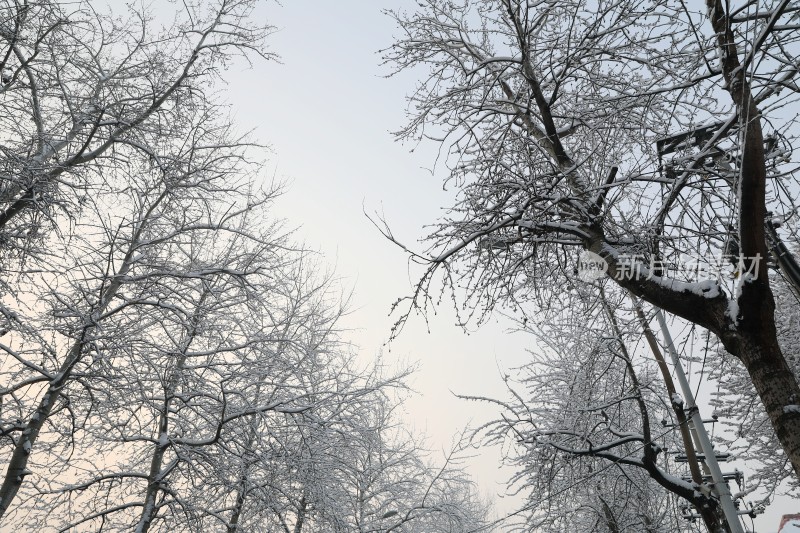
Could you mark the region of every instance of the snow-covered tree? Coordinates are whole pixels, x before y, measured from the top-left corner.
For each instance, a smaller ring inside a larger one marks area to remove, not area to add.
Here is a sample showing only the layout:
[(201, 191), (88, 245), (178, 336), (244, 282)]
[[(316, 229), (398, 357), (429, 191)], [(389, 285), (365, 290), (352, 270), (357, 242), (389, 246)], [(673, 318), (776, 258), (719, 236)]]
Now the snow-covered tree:
[(257, 24), (249, 18), (255, 4), (254, 0), (217, 0), (161, 5), (160, 19), (174, 22), (166, 27), (156, 21), (152, 10), (132, 4), (102, 7), (86, 1), (64, 3), (50, 0), (4, 1), (0, 4), (0, 91), (2, 95), (0, 167), (0, 226), (2, 258), (4, 262), (47, 250), (41, 239), (49, 230), (61, 228), (64, 220), (81, 211), (87, 197), (105, 184), (107, 173), (134, 160), (159, 160), (164, 138), (184, 138), (186, 121), (198, 113), (214, 98), (214, 86), (223, 67), (236, 57), (244, 55), (270, 56), (263, 46), (271, 27)]
[(183, 531), (437, 531), (464, 532), (486, 518), (466, 474), (452, 461), (433, 466), (417, 438), (402, 431), (394, 413), (407, 371), (359, 363), (338, 324), (346, 305), (333, 280), (315, 271), (315, 255), (297, 245), (270, 212), (279, 188), (264, 184), (259, 147), (236, 133), (214, 91), (223, 70), (234, 60), (268, 56), (263, 43), (271, 28), (253, 20), (254, 0), (219, 0), (182, 2), (112, 10), (84, 1), (69, 3), (40, 0), (0, 3), (0, 237), (0, 461), (5, 471), (0, 489), (0, 527), (14, 530)]
[[(249, 169), (238, 141), (213, 128), (208, 116), (195, 117), (184, 141), (165, 140), (161, 146), (164, 157), (160, 161), (111, 170), (106, 174), (107, 189), (97, 189), (80, 213), (73, 216), (68, 234), (52, 233), (47, 240), (49, 252), (45, 259), (36, 258), (37, 269), (28, 268), (15, 281), (17, 299), (6, 308), (9, 321), (3, 350), (10, 356), (3, 365), (4, 433), (10, 454), (0, 496), (0, 510), (6, 512), (29, 473), (36, 477), (57, 451), (67, 453), (76, 434), (90, 420), (96, 402), (116, 387), (114, 379), (125, 379), (122, 369), (142, 366), (129, 358), (114, 362), (123, 353), (143, 356), (152, 344), (164, 346), (174, 359), (182, 348), (151, 339), (153, 328), (162, 328), (162, 335), (175, 338), (191, 336), (191, 318), (200, 305), (201, 284), (212, 290), (217, 277), (230, 279), (229, 283), (246, 284), (246, 278), (262, 268), (250, 256), (264, 253), (241, 242), (237, 257), (223, 256), (210, 263), (198, 250), (206, 249), (212, 257), (218, 240), (251, 240), (264, 249), (282, 244), (280, 240), (267, 240), (268, 233), (247, 233), (242, 223), (261, 209), (274, 193), (254, 190), (242, 173)], [(182, 320), (179, 332), (169, 327), (175, 320)], [(158, 364), (158, 352), (151, 352), (153, 364)], [(37, 443), (43, 436), (45, 447)]]
[(510, 396), (506, 399), (471, 398), (492, 403), (501, 409), (497, 419), (481, 427), (474, 435), (477, 444), (502, 446), (506, 461), (516, 470), (509, 482), (509, 490), (525, 495), (526, 501), (518, 516), (526, 518), (519, 524), (510, 519), (507, 528), (560, 532), (575, 531), (700, 531), (684, 519), (678, 508), (690, 508), (704, 519), (708, 531), (722, 531), (718, 503), (699, 475), (695, 481), (687, 467), (674, 462), (674, 453), (687, 454), (681, 424), (672, 411), (677, 398), (668, 394), (656, 361), (647, 350), (632, 348), (641, 345), (642, 332), (638, 320), (623, 320), (626, 314), (620, 304), (588, 297), (583, 301), (576, 299), (570, 311), (554, 313), (544, 322), (529, 331), (535, 335), (541, 348), (531, 352), (531, 360), (505, 377)]
[(108, 359), (146, 347), (143, 336), (170, 313), (169, 300), (181, 291), (182, 280), (210, 283), (217, 277), (237, 278), (243, 284), (248, 270), (233, 271), (223, 261), (203, 266), (177, 261), (193, 247), (207, 246), (226, 235), (239, 235), (241, 222), (262, 208), (274, 193), (253, 186), (249, 144), (233, 133), (212, 93), (220, 71), (231, 59), (245, 54), (267, 56), (262, 44), (270, 28), (249, 22), (253, 1), (186, 2), (176, 12), (172, 26), (161, 27), (146, 8), (101, 9), (86, 2), (63, 3), (46, 1), (3, 3), (0, 7), (2, 93), (0, 201), (4, 204), (0, 215), (4, 362), (2, 366), (2, 434), (8, 454), (0, 498), (0, 516), (8, 510), (24, 482), (46, 483), (53, 479), (64, 457), (70, 458), (81, 432), (89, 430), (98, 400), (111, 398), (123, 375)]
[(488, 508), (479, 498), (471, 481), (460, 465), (455, 451), (437, 462), (435, 456), (423, 448), (420, 437), (406, 430), (394, 413), (396, 404), (389, 401), (349, 414), (348, 418), (359, 422), (344, 441), (332, 435), (326, 440), (331, 453), (329, 470), (335, 473), (327, 492), (336, 487), (340, 490), (328, 498), (328, 504), (338, 506), (338, 516), (331, 531), (376, 532), (427, 532), (436, 533), (472, 531), (487, 526)]
[[(723, 441), (726, 449), (739, 458), (747, 460), (746, 477), (746, 489), (762, 497), (764, 506), (768, 504), (776, 493), (787, 490), (794, 495), (798, 494), (800, 484), (794, 475), (791, 465), (781, 451), (780, 443), (770, 428), (769, 419), (744, 369), (712, 339), (707, 339), (703, 348), (710, 353), (708, 359), (714, 363), (710, 375), (718, 387), (713, 393), (712, 405), (724, 423), (723, 430), (719, 436)], [(776, 321), (779, 342), (795, 375), (800, 375), (800, 343), (797, 326), (800, 315), (800, 304), (790, 284), (783, 278), (776, 277), (774, 282), (776, 305)]]
[[(595, 260), (608, 280), (648, 302), (710, 331), (745, 369), (795, 475), (800, 476), (800, 387), (778, 343), (773, 292), (767, 271), (766, 217), (778, 217), (790, 232), (796, 225), (797, 172), (792, 147), (798, 132), (792, 106), (796, 101), (800, 32), (798, 8), (786, 0), (728, 3), (716, 0), (693, 4), (653, 0), (566, 1), (492, 0), (422, 0), (412, 13), (392, 12), (403, 33), (385, 55), (396, 68), (427, 72), (409, 100), (410, 124), (398, 134), (403, 140), (428, 138), (442, 144), (448, 184), (457, 188), (461, 196), (430, 234), (431, 253), (415, 256), (428, 267), (411, 300), (411, 307), (426, 308), (432, 283), (438, 273), (450, 287), (467, 286), (469, 311), (480, 316), (501, 301), (514, 306), (533, 300), (541, 308), (559, 305), (581, 257)], [(737, 271), (735, 282), (701, 272), (729, 264)], [(693, 268), (674, 268), (691, 260)]]

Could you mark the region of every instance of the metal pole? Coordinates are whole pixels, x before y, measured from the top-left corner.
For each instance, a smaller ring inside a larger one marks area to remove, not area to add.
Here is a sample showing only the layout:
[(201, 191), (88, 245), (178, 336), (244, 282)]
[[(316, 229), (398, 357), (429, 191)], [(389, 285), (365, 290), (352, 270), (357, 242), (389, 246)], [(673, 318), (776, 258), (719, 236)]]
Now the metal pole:
[(712, 445), (690, 387), (663, 314), (660, 308), (655, 307), (655, 313), (663, 334), (666, 344), (674, 365), (675, 372), (686, 402), (688, 411), (691, 415), (691, 420), (702, 451), (705, 457), (705, 462), (710, 471), (714, 488), (719, 496), (722, 509), (727, 523), (731, 533), (745, 533), (738, 516), (731, 493), (718, 464)]

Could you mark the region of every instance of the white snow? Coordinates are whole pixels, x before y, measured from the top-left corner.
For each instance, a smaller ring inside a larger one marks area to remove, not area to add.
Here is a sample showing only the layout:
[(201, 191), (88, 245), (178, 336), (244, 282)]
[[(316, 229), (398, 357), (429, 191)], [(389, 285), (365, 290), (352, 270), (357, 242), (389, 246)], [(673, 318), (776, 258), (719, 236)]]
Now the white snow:
[(690, 283), (656, 276), (649, 277), (658, 284), (666, 288), (679, 292), (688, 292), (703, 297), (711, 299), (720, 295), (720, 288), (718, 283), (713, 280), (704, 280)]
[[(628, 271), (634, 273), (636, 278), (649, 280), (667, 289), (681, 293), (688, 292), (703, 297), (711, 299), (718, 297), (721, 293), (720, 284), (715, 280), (704, 280), (693, 282), (686, 282), (654, 275), (646, 265), (636, 258), (632, 258), (634, 262), (624, 268)], [(604, 243), (602, 251), (613, 258), (618, 262), (622, 262), (627, 258), (619, 253), (614, 247)]]
[(679, 407), (683, 407), (684, 403), (684, 401), (681, 395), (676, 392), (675, 392), (671, 394), (671, 403), (674, 405)]
[(726, 316), (730, 319), (734, 327), (739, 325), (738, 324), (739, 306), (736, 298), (729, 298), (726, 312)]

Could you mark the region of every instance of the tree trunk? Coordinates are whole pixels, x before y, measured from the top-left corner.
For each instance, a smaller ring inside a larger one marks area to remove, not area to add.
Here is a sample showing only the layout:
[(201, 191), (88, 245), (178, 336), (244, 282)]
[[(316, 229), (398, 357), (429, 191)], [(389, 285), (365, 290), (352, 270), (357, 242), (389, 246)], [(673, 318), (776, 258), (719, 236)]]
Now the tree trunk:
[(798, 478), (800, 478), (800, 388), (794, 375), (783, 355), (774, 332), (774, 324), (763, 323), (763, 330), (750, 335), (735, 335), (733, 339), (722, 339), (727, 349), (741, 360), (751, 379), (754, 386), (769, 417), (778, 439), (786, 453)]
[[(604, 516), (605, 525), (610, 533), (621, 533), (617, 520), (610, 507), (602, 497), (598, 497), (601, 503)], [(599, 486), (598, 489), (602, 489)]]
[(82, 356), (87, 337), (97, 324), (98, 317), (103, 313), (122, 285), (122, 279), (129, 271), (133, 262), (133, 255), (142, 228), (141, 224), (136, 231), (117, 274), (110, 281), (103, 291), (97, 308), (90, 311), (89, 316), (82, 328), (79, 339), (74, 343), (56, 375), (50, 382), (37, 409), (31, 417), (16, 443), (0, 492), (0, 519), (5, 514), (21, 486), (25, 476), (30, 473), (27, 467), (30, 454), (42, 428), (48, 419), (57, 400), (72, 375), (72, 371)]
[[(738, 179), (739, 213), (739, 237), (742, 260), (747, 274), (741, 273), (741, 295), (738, 299), (739, 318), (733, 334), (723, 329), (717, 331), (727, 349), (741, 360), (748, 372), (772, 423), (774, 430), (794, 469), (796, 476), (800, 479), (800, 386), (787, 363), (778, 344), (774, 318), (775, 304), (768, 278), (766, 259), (769, 252), (766, 241), (766, 181), (767, 175), (761, 114), (753, 97), (749, 81), (746, 76), (747, 67), (740, 62), (730, 15), (721, 0), (706, 0), (708, 17), (715, 32), (721, 68), (726, 83), (725, 87), (738, 111), (740, 126), (744, 129), (741, 167)], [(780, 14), (788, 6), (788, 1), (780, 4), (768, 24), (774, 24)]]
[(81, 337), (70, 350), (65, 361), (59, 369), (59, 373), (49, 382), (47, 389), (33, 415), (29, 418), (28, 422), (19, 437), (13, 451), (0, 492), (0, 517), (3, 516), (16, 496), (26, 476), (31, 473), (27, 468), (30, 455), (42, 428), (49, 417), (60, 395), (63, 388), (71, 377), (71, 371), (82, 355), (85, 338), (90, 328), (86, 326), (82, 332)]
[[(167, 409), (161, 415), (159, 435), (159, 441), (156, 446), (151, 461), (150, 471), (148, 477), (148, 485), (142, 512), (140, 519), (135, 529), (136, 533), (146, 533), (151, 525), (157, 511), (156, 506), (156, 499), (160, 490), (163, 479), (162, 468), (164, 455), (169, 447), (167, 435), (168, 427)], [(168, 409), (169, 402), (164, 406)]]
[[(796, 476), (800, 480), (800, 387), (779, 346), (774, 318), (775, 306), (766, 271), (766, 255), (752, 265), (752, 270), (759, 273), (741, 282), (741, 294), (737, 301), (738, 317), (730, 316), (730, 300), (722, 291), (700, 296), (689, 291), (665, 289), (660, 278), (653, 276), (626, 278), (619, 275), (623, 270), (619, 258), (608, 252), (605, 236), (599, 227), (590, 227), (585, 230), (589, 236), (587, 248), (603, 257), (608, 266), (608, 274), (617, 284), (653, 305), (703, 327), (715, 334), (729, 352), (739, 358), (748, 372), (782, 447), (793, 467)], [(749, 257), (756, 257), (759, 252), (752, 252)]]
[(176, 356), (175, 366), (170, 375), (164, 390), (164, 400), (159, 420), (159, 429), (158, 440), (154, 448), (148, 480), (148, 485), (143, 508), (141, 516), (136, 528), (136, 533), (146, 533), (150, 526), (157, 512), (155, 502), (164, 479), (170, 469), (162, 470), (164, 456), (169, 448), (170, 410), (182, 373), (185, 368), (188, 350), (198, 332), (198, 327), (203, 309), (203, 305), (210, 291), (204, 290), (199, 299), (196, 307), (193, 312), (185, 339), (181, 341), (180, 349)]
[(307, 501), (304, 495), (300, 501), (300, 502), (297, 514), (297, 518), (294, 529), (293, 533), (301, 533), (304, 525), (307, 509)]
[(235, 533), (238, 529), (238, 524), (246, 498), (246, 489), (247, 475), (245, 470), (240, 477), (235, 500), (234, 506), (231, 512), (227, 527), (227, 533)]

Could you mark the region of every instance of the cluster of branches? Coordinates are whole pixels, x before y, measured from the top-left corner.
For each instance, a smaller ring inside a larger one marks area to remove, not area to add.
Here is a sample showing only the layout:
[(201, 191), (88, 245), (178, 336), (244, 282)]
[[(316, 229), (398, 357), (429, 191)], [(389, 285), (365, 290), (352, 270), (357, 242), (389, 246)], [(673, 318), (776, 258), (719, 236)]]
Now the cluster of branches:
[(697, 455), (690, 455), (693, 468), (675, 461), (676, 455), (688, 455), (687, 448), (694, 450), (682, 399), (671, 383), (665, 383), (662, 369), (663, 355), (657, 345), (654, 354), (641, 347), (643, 335), (656, 339), (643, 312), (642, 320), (628, 321), (624, 317), (635, 314), (629, 301), (609, 301), (604, 291), (599, 301), (586, 290), (573, 303), (569, 313), (560, 312), (527, 328), (539, 342), (539, 348), (531, 353), (531, 360), (506, 377), (509, 400), (474, 397), (468, 399), (493, 403), (500, 409), (498, 418), (473, 431), (472, 438), (475, 446), (496, 445), (504, 448), (504, 458), (515, 470), (508, 487), (526, 498), (525, 506), (507, 520), (513, 530), (635, 532), (700, 531), (700, 520), (686, 521), (687, 514), (703, 520), (709, 531), (724, 530), (717, 499), (702, 479), (705, 472), (695, 471)]
[(174, 18), (174, 24), (159, 31), (151, 13), (130, 7), (122, 13), (106, 13), (85, 2), (58, 3), (47, 0), (11, 0), (0, 3), (0, 137), (0, 422), (0, 462), (4, 465), (0, 495), (2, 529), (33, 531), (355, 531), (463, 531), (481, 524), (485, 513), (468, 480), (452, 456), (435, 468), (416, 437), (403, 432), (393, 411), (407, 371), (390, 373), (379, 364), (359, 366), (337, 323), (345, 308), (334, 281), (316, 269), (313, 255), (295, 244), (281, 224), (268, 222), (278, 186), (261, 186), (259, 147), (236, 134), (215, 94), (216, 80), (226, 65), (241, 58), (271, 58), (264, 41), (272, 29), (254, 24), (254, 0), (183, 2), (158, 20)]
[[(800, 61), (800, 10), (786, 0), (671, 2), (661, 0), (553, 1), (545, 0), (422, 0), (413, 12), (390, 11), (402, 34), (384, 56), (395, 69), (425, 73), (409, 101), (409, 122), (397, 137), (439, 143), (447, 184), (456, 188), (459, 197), (429, 235), (429, 252), (411, 256), (426, 269), (396, 327), (400, 329), (412, 309), (424, 311), (435, 302), (438, 283), (466, 296), (461, 311), (479, 320), (499, 305), (530, 315), (529, 328), (538, 329), (544, 312), (585, 323), (605, 306), (575, 306), (575, 295), (590, 290), (599, 300), (601, 286), (612, 300), (633, 296), (708, 332), (710, 361), (721, 386), (719, 405), (743, 427), (744, 448), (758, 461), (773, 453), (759, 474), (773, 486), (786, 478), (795, 485), (800, 474), (800, 394), (795, 364), (796, 311), (775, 303), (776, 286), (784, 294), (793, 283), (775, 239), (797, 237), (798, 167), (792, 149), (798, 135), (796, 115)], [(597, 466), (585, 457), (625, 464), (623, 451), (613, 453), (597, 428), (631, 433), (630, 442), (651, 442), (640, 419), (650, 398), (624, 387), (614, 392), (630, 417), (550, 434), (560, 405), (546, 405), (549, 424), (527, 410), (537, 393), (522, 395), (507, 409), (533, 427), (517, 439), (526, 450), (539, 450), (544, 440), (559, 463)], [(593, 389), (608, 382), (580, 374), (609, 352), (605, 337), (619, 337), (608, 322), (605, 335), (594, 332), (596, 351), (562, 344), (557, 351), (574, 380), (587, 381)], [(597, 283), (588, 284), (576, 275), (580, 260), (588, 251), (605, 266)], [(693, 494), (661, 482), (661, 473), (636, 458), (650, 479), (703, 509)], [(633, 380), (634, 370), (623, 366), (619, 346), (613, 350), (618, 380)], [(591, 512), (613, 532), (606, 508), (596, 500)], [(519, 432), (519, 423), (504, 420), (497, 425), (507, 432)], [(619, 319), (644, 326), (636, 312), (628, 312)], [(548, 376), (547, 364), (542, 361), (528, 368)], [(711, 515), (704, 517), (710, 531), (717, 527)], [(705, 265), (726, 267), (710, 275)], [(767, 231), (780, 225), (776, 238)], [(582, 416), (566, 420), (581, 425)]]

